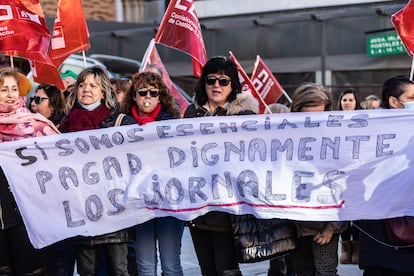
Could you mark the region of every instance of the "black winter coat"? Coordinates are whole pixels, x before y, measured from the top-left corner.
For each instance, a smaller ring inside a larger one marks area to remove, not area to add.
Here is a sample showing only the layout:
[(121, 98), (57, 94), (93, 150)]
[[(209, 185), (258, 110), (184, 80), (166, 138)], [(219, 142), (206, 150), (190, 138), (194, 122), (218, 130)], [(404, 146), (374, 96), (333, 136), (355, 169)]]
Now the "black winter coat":
[(297, 235), (295, 226), (292, 221), (281, 219), (258, 219), (252, 215), (233, 215), (231, 218), (237, 258), (240, 263), (248, 263), (261, 261), (283, 255), (297, 247)]
[(384, 224), (384, 220), (362, 220), (353, 222), (360, 230), (360, 255), (359, 266), (361, 269), (374, 268), (382, 268), (400, 272), (413, 273), (409, 275), (414, 275), (414, 247), (397, 249), (391, 246), (385, 246), (388, 242), (386, 236)]
[(0, 167), (0, 229), (7, 229), (19, 225), (24, 224), (22, 219), (11, 191), (7, 180), (2, 169)]
[[(205, 108), (196, 104), (190, 105), (185, 112), (184, 118), (188, 118), (210, 116), (219, 116), (242, 115), (257, 114), (259, 110), (259, 106), (257, 100), (249, 94), (239, 93), (235, 100), (226, 104), (225, 108), (219, 107), (212, 113)], [(189, 222), (189, 227), (201, 229), (209, 231), (220, 232), (232, 232), (231, 215), (224, 212), (212, 211)]]

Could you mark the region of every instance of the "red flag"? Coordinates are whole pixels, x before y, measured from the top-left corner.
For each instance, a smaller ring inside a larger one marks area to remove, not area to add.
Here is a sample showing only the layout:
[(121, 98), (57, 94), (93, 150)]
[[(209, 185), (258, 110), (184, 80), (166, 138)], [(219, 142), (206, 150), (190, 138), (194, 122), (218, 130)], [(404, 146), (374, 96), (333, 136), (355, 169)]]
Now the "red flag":
[(191, 55), (192, 59), (194, 76), (200, 77), (203, 65), (207, 62), (207, 56), (205, 48), (200, 25), (198, 19), (193, 0), (171, 0), (168, 6), (155, 37), (155, 42), (177, 49)]
[(46, 25), (42, 9), (38, 0), (0, 0), (0, 34), (0, 51), (7, 55), (24, 57), (28, 59), (37, 60), (42, 60), (46, 58), (49, 45), (50, 33)]
[(140, 72), (145, 71), (146, 68), (151, 65), (155, 66), (161, 73), (163, 81), (169, 89), (172, 96), (178, 101), (181, 110), (181, 114), (183, 115), (189, 104), (187, 100), (184, 97), (178, 90), (170, 78), (161, 59), (155, 46), (154, 38), (152, 39), (144, 55), (140, 68)]
[(51, 47), (49, 55), (56, 67), (58, 68), (63, 61), (71, 54), (76, 52), (88, 50), (90, 46), (88, 29), (82, 7), (81, 0), (59, 0), (58, 9), (54, 23), (53, 34), (51, 41)]
[(400, 38), (408, 52), (410, 56), (414, 56), (414, 1), (410, 0), (404, 8), (398, 11), (391, 16), (391, 20)]
[(33, 80), (38, 83), (43, 84), (56, 85), (60, 90), (64, 90), (64, 84), (62, 80), (59, 72), (57, 68), (50, 59), (50, 57), (42, 62), (30, 60), (29, 61), (33, 76)]
[(241, 66), (231, 51), (228, 53), (230, 54), (230, 58), (236, 65), (239, 75), (240, 82), (242, 86), (242, 91), (244, 92), (248, 92), (254, 96), (259, 102), (259, 113), (262, 114), (264, 113), (265, 105), (264, 101), (258, 92), (247, 74)]
[(261, 56), (257, 56), (255, 66), (251, 78), (251, 80), (254, 86), (267, 105), (275, 103), (280, 97), (283, 93), (287, 95), (286, 93), (277, 80), (273, 74), (260, 57)]

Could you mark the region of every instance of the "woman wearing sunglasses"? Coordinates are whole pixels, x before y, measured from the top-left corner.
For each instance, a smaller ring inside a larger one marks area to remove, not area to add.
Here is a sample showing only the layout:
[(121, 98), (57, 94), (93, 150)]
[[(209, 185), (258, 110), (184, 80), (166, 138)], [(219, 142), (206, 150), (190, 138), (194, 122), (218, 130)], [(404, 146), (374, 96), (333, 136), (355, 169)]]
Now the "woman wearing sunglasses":
[[(45, 249), (38, 250), (33, 247), (27, 234), (25, 226), (3, 170), (0, 167), (0, 275), (45, 275), (46, 271), (45, 264)], [(25, 97), (19, 97), (19, 77), (17, 69), (5, 67), (0, 69), (0, 143), (23, 139), (55, 134), (59, 133), (55, 126), (41, 114), (33, 114), (25, 106)]]
[[(242, 88), (240, 83), (236, 66), (232, 61), (224, 57), (213, 57), (204, 65), (201, 76), (196, 86), (195, 91), (194, 103), (188, 107), (184, 115), (185, 118), (211, 116), (221, 116), (247, 114), (256, 114), (258, 111), (258, 103), (256, 99), (248, 93), (242, 93)], [(199, 217), (189, 223), (192, 238), (202, 274), (210, 276), (219, 275), (241, 275), (233, 241), (233, 236), (231, 224), (231, 215), (224, 212), (213, 211)]]
[[(120, 108), (115, 94), (112, 90), (110, 80), (106, 71), (102, 68), (98, 66), (84, 69), (79, 75), (72, 92), (67, 99), (67, 105), (69, 113), (60, 124), (60, 128), (62, 132), (74, 132), (78, 131), (112, 127), (117, 124), (117, 119), (120, 114)], [(128, 275), (128, 265), (127, 258), (128, 250), (127, 243), (133, 240), (128, 230), (124, 229), (116, 232), (92, 237), (80, 237), (76, 239), (76, 253), (77, 270), (80, 275), (98, 275), (98, 259), (102, 259), (101, 252), (104, 256), (107, 273), (110, 275)], [(134, 124), (135, 122), (133, 118), (129, 116), (123, 116), (120, 125)]]
[[(157, 243), (158, 243), (162, 274), (166, 276), (176, 276), (183, 275), (180, 259), (181, 249), (181, 243), (184, 227), (184, 222), (173, 217), (159, 217), (136, 226), (136, 239), (135, 243), (136, 259), (138, 270), (138, 275), (147, 276), (157, 275)], [(125, 107), (140, 126), (150, 122), (180, 118), (180, 110), (170, 92), (162, 80), (160, 75), (152, 72), (142, 72), (134, 75), (131, 84), (127, 97)], [(149, 182), (148, 185), (153, 185)]]
[(32, 112), (41, 114), (47, 118), (51, 121), (58, 127), (66, 113), (65, 100), (63, 95), (61, 91), (57, 87), (52, 85), (40, 84), (37, 88), (34, 96), (30, 98), (30, 108)]

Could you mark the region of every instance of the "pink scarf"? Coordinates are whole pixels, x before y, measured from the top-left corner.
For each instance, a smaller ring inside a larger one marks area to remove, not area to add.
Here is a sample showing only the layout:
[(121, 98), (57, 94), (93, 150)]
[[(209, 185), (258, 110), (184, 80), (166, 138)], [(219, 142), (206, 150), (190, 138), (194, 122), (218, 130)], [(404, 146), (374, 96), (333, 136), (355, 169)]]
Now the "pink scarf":
[(47, 135), (58, 134), (59, 132), (53, 124), (53, 123), (37, 112), (36, 114), (30, 112), (25, 106), (25, 97), (19, 97), (18, 101), (14, 105), (6, 104), (0, 104), (0, 142), (4, 142), (17, 140), (27, 138), (44, 136)]

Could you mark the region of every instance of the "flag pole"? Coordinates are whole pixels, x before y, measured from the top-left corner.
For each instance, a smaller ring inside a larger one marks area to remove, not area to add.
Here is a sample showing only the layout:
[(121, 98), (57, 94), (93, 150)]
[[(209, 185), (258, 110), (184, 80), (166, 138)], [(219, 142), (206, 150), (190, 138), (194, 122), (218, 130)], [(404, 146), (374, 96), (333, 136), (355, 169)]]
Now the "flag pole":
[(83, 60), (84, 64), (84, 68), (87, 68), (87, 65), (85, 52), (83, 49), (82, 51)]
[(292, 100), (284, 89), (283, 88), (282, 92), (287, 99), (288, 99), (289, 103), (292, 103)]
[(8, 56), (10, 57), (10, 65), (13, 69), (14, 67), (14, 60), (13, 55)]
[(414, 68), (414, 56), (413, 54), (411, 66), (410, 77), (411, 82), (413, 80)]
[[(254, 76), (256, 72), (260, 59), (260, 55), (257, 55), (256, 58), (256, 62), (255, 60), (254, 67), (252, 72), (252, 76)], [(260, 99), (260, 100), (269, 114), (272, 114), (272, 112), (269, 107), (265, 102), (261, 96), (262, 95), (258, 95)]]
[(152, 38), (147, 48), (146, 52), (145, 52), (142, 60), (140, 65), (139, 72), (140, 72), (144, 71), (148, 64), (149, 59), (150, 61), (150, 56), (153, 49), (154, 46), (155, 48), (155, 40), (156, 39)]

